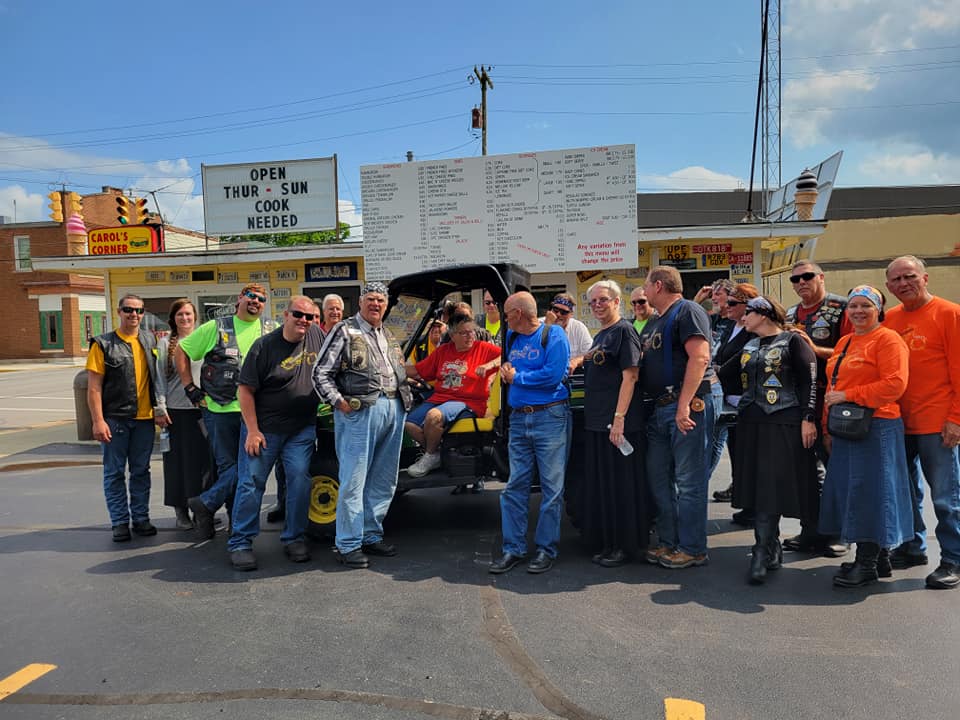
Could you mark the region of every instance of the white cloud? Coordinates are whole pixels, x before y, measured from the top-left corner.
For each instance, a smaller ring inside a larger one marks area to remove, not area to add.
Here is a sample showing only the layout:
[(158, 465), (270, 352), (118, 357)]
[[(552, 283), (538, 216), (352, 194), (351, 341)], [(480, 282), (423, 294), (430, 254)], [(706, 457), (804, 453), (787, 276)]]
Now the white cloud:
[(784, 90), (782, 107), (784, 141), (801, 148), (820, 143), (839, 146), (857, 142), (876, 148), (892, 143), (920, 145), (935, 155), (960, 153), (960, 106), (956, 102), (956, 52), (952, 48), (960, 42), (960, 0), (919, 0), (909, 3), (898, 0), (790, 0), (784, 3), (782, 42)]
[(864, 160), (857, 168), (866, 181), (879, 185), (915, 184), (919, 185), (934, 184), (960, 184), (960, 157), (947, 154), (935, 154), (927, 150), (904, 151), (873, 155)]
[(44, 140), (25, 136), (17, 136), (0, 132), (0, 169), (18, 171), (55, 171), (55, 177), (51, 174), (50, 181), (56, 183), (64, 183), (78, 182), (75, 177), (71, 178), (71, 171), (76, 171), (75, 175), (89, 175), (93, 173), (104, 176), (108, 175), (129, 177), (144, 173), (148, 168), (147, 164), (139, 161), (103, 157), (59, 148)]
[(744, 187), (743, 181), (735, 176), (716, 172), (701, 166), (689, 166), (664, 175), (651, 174), (647, 175), (638, 175), (637, 180), (638, 187), (642, 189), (649, 188), (686, 191), (702, 190), (722, 190), (735, 189)]
[(24, 188), (18, 185), (13, 185), (0, 188), (0, 215), (4, 216), (12, 222), (34, 222), (48, 220), (45, 203), (47, 199), (45, 195), (28, 193)]

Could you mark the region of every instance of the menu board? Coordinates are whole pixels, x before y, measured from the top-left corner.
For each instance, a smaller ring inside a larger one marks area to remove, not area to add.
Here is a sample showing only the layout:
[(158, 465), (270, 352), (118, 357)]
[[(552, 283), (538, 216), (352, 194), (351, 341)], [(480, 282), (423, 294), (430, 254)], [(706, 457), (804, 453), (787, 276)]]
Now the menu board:
[(515, 262), (533, 273), (635, 267), (638, 261), (635, 152), (634, 144), (553, 151), (366, 166), (361, 167), (365, 271), (366, 279), (387, 280), (395, 276), (455, 263)]

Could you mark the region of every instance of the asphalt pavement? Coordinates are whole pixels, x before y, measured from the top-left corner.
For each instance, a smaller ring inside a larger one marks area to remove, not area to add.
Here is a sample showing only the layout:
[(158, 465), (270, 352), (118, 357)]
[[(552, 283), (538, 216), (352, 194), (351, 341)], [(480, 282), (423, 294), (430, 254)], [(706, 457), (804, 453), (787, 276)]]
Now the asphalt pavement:
[[(666, 698), (701, 703), (707, 718), (805, 720), (811, 718), (955, 718), (960, 704), (959, 591), (926, 591), (922, 579), (938, 562), (936, 542), (931, 534), (931, 565), (900, 572), (868, 589), (834, 590), (830, 580), (839, 560), (786, 552), (784, 567), (759, 588), (744, 582), (753, 532), (729, 524), (729, 505), (710, 504), (710, 565), (676, 572), (640, 563), (609, 570), (591, 564), (574, 528), (565, 524), (558, 563), (551, 572), (534, 577), (519, 569), (495, 578), (486, 571), (500, 544), (497, 485), (482, 494), (451, 496), (447, 490), (414, 491), (396, 499), (388, 517), (387, 536), (401, 548), (396, 558), (372, 558), (369, 570), (345, 570), (334, 561), (328, 542), (311, 542), (312, 562), (294, 566), (281, 553), (278, 525), (265, 524), (255, 545), (261, 569), (245, 574), (230, 569), (222, 531), (210, 542), (197, 542), (192, 531), (176, 531), (171, 510), (162, 505), (162, 471), (156, 455), (151, 510), (159, 535), (114, 545), (104, 507), (97, 445), (73, 441), (69, 423), (0, 435), (0, 648), (0, 718), (382, 718), (392, 720), (423, 718), (664, 718)], [(725, 487), (730, 468), (723, 462), (710, 489)], [(797, 531), (796, 521), (784, 522), (784, 535)]]

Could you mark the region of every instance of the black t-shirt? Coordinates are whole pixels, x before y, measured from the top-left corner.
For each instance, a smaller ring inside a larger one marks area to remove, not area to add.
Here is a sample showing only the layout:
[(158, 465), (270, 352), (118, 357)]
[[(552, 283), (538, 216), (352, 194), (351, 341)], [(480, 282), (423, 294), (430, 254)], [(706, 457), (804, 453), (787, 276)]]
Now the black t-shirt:
[[(644, 393), (655, 398), (667, 392), (667, 387), (672, 386), (674, 392), (679, 393), (683, 383), (688, 357), (683, 345), (690, 337), (702, 337), (709, 343), (712, 337), (710, 319), (705, 310), (697, 303), (682, 299), (677, 301), (660, 316), (648, 322), (640, 336), (644, 355), (641, 370), (641, 382)], [(670, 338), (664, 338), (663, 334), (669, 320), (672, 324)], [(672, 378), (667, 367), (667, 347), (670, 347)], [(708, 369), (705, 378), (713, 373)]]
[(319, 399), (314, 389), (312, 370), (322, 343), (322, 334), (318, 326), (311, 325), (302, 341), (291, 343), (283, 338), (282, 327), (256, 340), (245, 357), (239, 380), (240, 384), (247, 386), (254, 392), (258, 426), (263, 433), (292, 434), (315, 422)]
[[(605, 432), (614, 419), (624, 368), (639, 367), (641, 356), (640, 336), (629, 321), (622, 319), (609, 327), (598, 331), (591, 347), (584, 357), (585, 384), (584, 401), (585, 430)], [(632, 432), (642, 429), (642, 404), (637, 397), (640, 387), (635, 387), (634, 397), (628, 409), (624, 423), (624, 432)]]

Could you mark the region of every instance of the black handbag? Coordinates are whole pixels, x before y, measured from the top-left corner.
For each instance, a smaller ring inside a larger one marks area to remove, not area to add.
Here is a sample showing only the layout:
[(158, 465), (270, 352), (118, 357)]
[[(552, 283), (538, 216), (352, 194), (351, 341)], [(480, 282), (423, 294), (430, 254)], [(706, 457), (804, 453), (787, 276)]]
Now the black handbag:
[[(874, 409), (850, 402), (844, 402), (833, 405), (829, 408), (827, 420), (827, 429), (830, 435), (852, 441), (860, 441), (866, 438), (870, 430)], [(831, 387), (835, 388), (839, 368), (852, 341), (851, 337), (844, 348), (834, 368), (831, 380)]]

